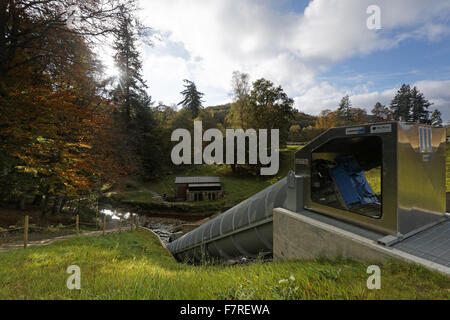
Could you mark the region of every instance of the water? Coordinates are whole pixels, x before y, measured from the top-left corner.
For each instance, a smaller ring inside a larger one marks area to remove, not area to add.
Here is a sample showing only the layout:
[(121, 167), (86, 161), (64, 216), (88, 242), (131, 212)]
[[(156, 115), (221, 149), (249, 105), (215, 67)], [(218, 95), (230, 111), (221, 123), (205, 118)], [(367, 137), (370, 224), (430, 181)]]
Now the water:
[(102, 214), (109, 216), (114, 220), (120, 220), (121, 216), (122, 218), (123, 219), (127, 219), (130, 217), (131, 213), (129, 212), (124, 213), (116, 210), (104, 209), (103, 209), (99, 212)]
[[(150, 217), (144, 217), (138, 215), (141, 219), (140, 218), (141, 223), (145, 218), (145, 222), (141, 225), (153, 231), (160, 238), (162, 242), (166, 244), (170, 242), (171, 235), (177, 232), (177, 226), (187, 222), (182, 220), (170, 218)], [(128, 219), (131, 215), (135, 216), (136, 214), (128, 212), (123, 212), (115, 210), (107, 209), (102, 209), (100, 212), (105, 215), (110, 216), (113, 220), (118, 221), (122, 216), (122, 219)]]
[(148, 222), (143, 225), (147, 228), (150, 229), (155, 233), (156, 233), (161, 240), (162, 242), (166, 244), (170, 242), (170, 237), (174, 232), (175, 234), (175, 225), (170, 223), (156, 222)]

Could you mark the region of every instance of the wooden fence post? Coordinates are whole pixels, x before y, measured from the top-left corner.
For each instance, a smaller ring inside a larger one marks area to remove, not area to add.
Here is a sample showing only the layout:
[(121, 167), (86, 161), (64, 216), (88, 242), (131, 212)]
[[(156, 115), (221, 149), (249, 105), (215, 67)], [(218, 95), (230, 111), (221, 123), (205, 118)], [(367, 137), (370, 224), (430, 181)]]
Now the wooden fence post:
[(79, 233), (79, 215), (76, 215), (76, 232), (78, 236)]
[(139, 217), (137, 214), (135, 217), (135, 220), (136, 230), (139, 226)]
[(120, 217), (119, 224), (119, 234), (121, 232), (122, 226), (122, 217)]
[(105, 235), (106, 227), (106, 215), (104, 215), (103, 222), (103, 235)]
[(26, 249), (28, 244), (28, 234), (29, 220), (29, 216), (27, 216), (29, 215), (25, 216), (24, 229), (24, 249)]

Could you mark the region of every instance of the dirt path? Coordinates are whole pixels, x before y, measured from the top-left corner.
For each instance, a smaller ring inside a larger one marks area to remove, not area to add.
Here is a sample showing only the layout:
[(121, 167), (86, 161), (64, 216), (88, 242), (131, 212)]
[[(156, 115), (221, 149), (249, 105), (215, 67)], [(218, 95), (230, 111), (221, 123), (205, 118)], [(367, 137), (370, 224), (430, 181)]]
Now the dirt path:
[[(75, 234), (70, 234), (72, 235), (67, 235), (46, 239), (36, 241), (32, 241), (28, 243), (28, 247), (47, 245), (51, 244), (57, 241), (67, 239), (78, 236)], [(0, 246), (0, 253), (12, 250), (23, 249), (23, 242), (19, 243), (4, 244)], [(104, 231), (91, 231), (89, 232), (83, 232), (78, 235), (82, 236), (91, 236), (102, 235)], [(104, 232), (108, 234), (119, 232), (118, 227), (113, 229), (109, 229)], [(122, 229), (122, 232), (125, 232), (129, 230)]]

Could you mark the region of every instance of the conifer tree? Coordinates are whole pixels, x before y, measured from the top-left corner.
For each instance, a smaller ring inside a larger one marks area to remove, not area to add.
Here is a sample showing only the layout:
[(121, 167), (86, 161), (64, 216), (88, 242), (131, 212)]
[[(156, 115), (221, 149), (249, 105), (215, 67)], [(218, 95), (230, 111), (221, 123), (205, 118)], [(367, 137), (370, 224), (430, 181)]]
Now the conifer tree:
[(202, 102), (203, 102), (202, 98), (204, 94), (198, 91), (196, 86), (194, 82), (184, 79), (185, 86), (184, 84), (185, 89), (180, 93), (182, 94), (184, 99), (180, 102), (177, 104), (183, 106), (191, 111), (194, 118), (198, 116), (199, 112), (202, 107)]
[(430, 112), (427, 108), (432, 105), (415, 86), (411, 91), (411, 116), (410, 121), (418, 123), (431, 124), (429, 116)]
[(346, 125), (350, 124), (352, 121), (351, 102), (349, 97), (350, 96), (346, 95), (341, 100), (339, 104), (338, 113), (338, 118), (343, 121)]
[(121, 7), (119, 12), (117, 21), (118, 25), (115, 31), (115, 38), (114, 47), (115, 53), (114, 57), (115, 63), (119, 71), (118, 83), (113, 93), (114, 102), (117, 104), (125, 116), (126, 126), (130, 126), (132, 119), (136, 117), (139, 107), (148, 106), (151, 100), (146, 91), (147, 85), (142, 76), (142, 63), (139, 52), (137, 48), (138, 36), (138, 32), (137, 27), (139, 23), (130, 11), (126, 7)]
[(442, 118), (441, 112), (437, 109), (435, 110), (434, 110), (431, 116), (431, 117), (430, 121), (433, 126), (437, 126), (438, 127), (442, 126), (443, 123)]
[(410, 119), (411, 105), (411, 89), (409, 85), (403, 84), (401, 88), (398, 90), (396, 95), (391, 102), (390, 109), (392, 113), (394, 120), (399, 121), (407, 121)]

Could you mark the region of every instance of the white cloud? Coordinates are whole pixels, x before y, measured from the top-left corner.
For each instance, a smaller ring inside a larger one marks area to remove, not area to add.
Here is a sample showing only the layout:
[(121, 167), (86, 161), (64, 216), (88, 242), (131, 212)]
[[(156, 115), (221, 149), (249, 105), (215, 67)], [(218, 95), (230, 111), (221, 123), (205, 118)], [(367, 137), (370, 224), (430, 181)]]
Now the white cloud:
[[(450, 2), (445, 0), (434, 0), (430, 2), (419, 0), (314, 0), (310, 2), (304, 12), (279, 12), (274, 9), (273, 1), (243, 0), (236, 1), (222, 0), (198, 0), (194, 1), (172, 0), (141, 0), (143, 21), (156, 31), (161, 41), (156, 41), (154, 49), (145, 50), (144, 75), (148, 82), (151, 94), (156, 101), (163, 100), (166, 104), (181, 101), (179, 94), (184, 77), (195, 81), (199, 89), (205, 93), (206, 106), (227, 101), (232, 71), (237, 70), (249, 73), (253, 81), (262, 76), (282, 85), (289, 95), (297, 97), (296, 102), (307, 112), (314, 112), (323, 107), (332, 108), (345, 93), (353, 94), (355, 103), (370, 104), (375, 98), (386, 102), (393, 92), (368, 92), (363, 86), (347, 89), (334, 87), (332, 83), (316, 81), (318, 75), (340, 61), (355, 56), (392, 48), (411, 38), (417, 38), (435, 41), (449, 33), (448, 18), (450, 14)], [(381, 31), (366, 29), (367, 7), (374, 4), (381, 8)]]
[(295, 98), (295, 104), (298, 109), (305, 113), (318, 114), (321, 110), (328, 109), (336, 109), (341, 98), (347, 93), (338, 89), (331, 85), (327, 82), (322, 82), (320, 85), (314, 86), (309, 89), (302, 95)]
[[(388, 106), (399, 88), (393, 88), (381, 91), (374, 91), (370, 92), (363, 87), (356, 87), (349, 90), (342, 90), (333, 86), (326, 82), (320, 84), (311, 88), (304, 94), (295, 98), (296, 106), (301, 111), (317, 115), (324, 109), (329, 109), (333, 110), (337, 108), (342, 96), (349, 94), (353, 107), (363, 108), (370, 112), (377, 101)], [(444, 121), (450, 120), (450, 80), (438, 81), (425, 80), (411, 84), (418, 88), (430, 102), (434, 103), (430, 110), (438, 109), (442, 112)]]
[[(149, 86), (149, 90), (154, 101), (159, 102), (160, 100), (165, 103), (176, 103), (180, 101), (179, 94), (183, 89), (182, 79), (190, 78), (190, 72), (189, 67), (182, 58), (170, 56), (160, 56), (149, 54), (151, 55), (145, 55), (144, 73)], [(170, 73), (166, 71), (170, 69)]]

